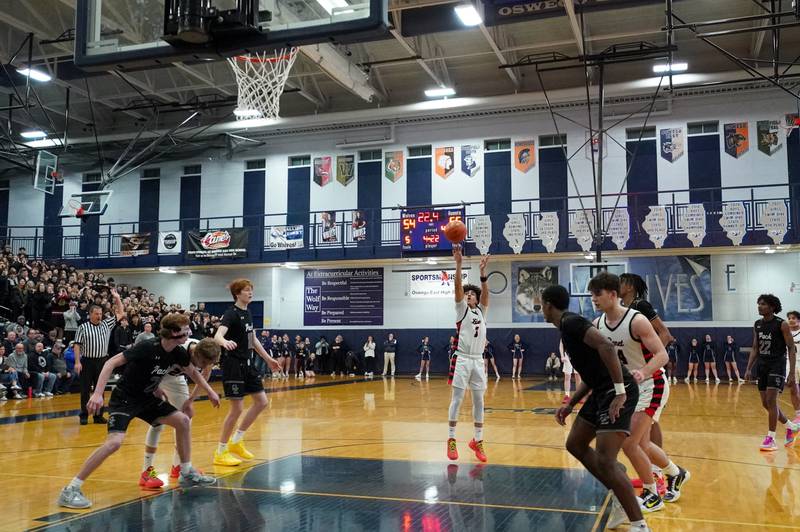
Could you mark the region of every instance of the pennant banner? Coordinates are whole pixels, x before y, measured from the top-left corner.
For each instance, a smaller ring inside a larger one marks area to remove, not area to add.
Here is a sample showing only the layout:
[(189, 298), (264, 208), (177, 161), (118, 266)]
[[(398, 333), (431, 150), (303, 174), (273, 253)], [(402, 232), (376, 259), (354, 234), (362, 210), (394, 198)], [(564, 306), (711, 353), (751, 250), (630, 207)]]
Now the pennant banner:
[(680, 128), (661, 129), (660, 131), (661, 157), (670, 162), (674, 162), (680, 158), (684, 153), (683, 128), (679, 127)]
[(392, 152), (386, 152), (384, 156), (385, 165), (384, 173), (385, 177), (392, 182), (396, 182), (404, 176), (404, 155), (403, 151), (394, 151)]
[(535, 140), (522, 140), (520, 141), (516, 141), (514, 147), (514, 165), (517, 170), (525, 174), (535, 166)]
[(346, 186), (354, 180), (355, 174), (355, 160), (354, 155), (337, 156), (337, 181), (343, 185)]
[(738, 123), (724, 124), (725, 152), (734, 158), (738, 158), (745, 154), (749, 149), (749, 143), (748, 122), (742, 122)]
[(438, 176), (445, 179), (451, 176), (454, 170), (455, 152), (455, 147), (440, 147), (435, 149), (435, 171)]
[(314, 158), (313, 163), (313, 177), (314, 181), (318, 186), (323, 187), (331, 182), (331, 170), (332, 158), (328, 156)]

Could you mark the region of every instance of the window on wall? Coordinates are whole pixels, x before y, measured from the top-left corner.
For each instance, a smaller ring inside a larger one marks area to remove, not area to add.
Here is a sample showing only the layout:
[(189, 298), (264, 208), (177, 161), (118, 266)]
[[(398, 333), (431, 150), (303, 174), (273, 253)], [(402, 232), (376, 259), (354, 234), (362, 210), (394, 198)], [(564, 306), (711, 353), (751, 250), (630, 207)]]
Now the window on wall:
[(511, 150), (511, 139), (492, 139), (484, 141), (484, 151), (496, 151)]
[(183, 175), (185, 176), (196, 175), (200, 175), (202, 170), (201, 165), (190, 165), (184, 167)]
[(288, 167), (310, 166), (311, 162), (311, 155), (299, 155), (297, 156), (290, 156), (288, 159)]
[(160, 178), (160, 168), (151, 168), (143, 170), (141, 178), (144, 179), (156, 179)]
[(363, 162), (368, 161), (382, 161), (382, 150), (365, 150), (363, 151), (359, 151), (359, 161)]
[(718, 133), (719, 129), (719, 121), (708, 121), (706, 122), (691, 122), (687, 124), (687, 135), (694, 135), (707, 134)]
[(100, 172), (94, 172), (83, 174), (82, 179), (82, 184), (95, 184), (102, 183), (102, 176)]
[(408, 146), (408, 157), (415, 157), (432, 156), (432, 145), (419, 145), (417, 146)]
[(266, 159), (256, 159), (254, 160), (250, 160), (246, 161), (246, 170), (260, 170), (266, 168)]
[(559, 147), (567, 145), (567, 134), (562, 134), (560, 135), (544, 135), (539, 137), (539, 146), (543, 148), (546, 147)]
[(648, 139), (652, 139), (656, 138), (656, 126), (649, 126), (642, 128), (626, 128), (626, 139), (629, 141), (637, 141), (641, 138), (643, 140)]

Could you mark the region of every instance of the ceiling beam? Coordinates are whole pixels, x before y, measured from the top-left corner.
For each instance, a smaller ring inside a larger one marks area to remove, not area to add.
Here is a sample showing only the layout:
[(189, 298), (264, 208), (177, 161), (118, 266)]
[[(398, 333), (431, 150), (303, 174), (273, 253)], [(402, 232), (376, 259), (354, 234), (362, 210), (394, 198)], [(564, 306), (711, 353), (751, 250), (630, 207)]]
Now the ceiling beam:
[[(508, 64), (501, 50), (497, 44), (489, 29), (485, 26), (484, 22), (479, 24), (479, 29), (489, 45), (491, 49), (498, 59), (501, 65)], [(516, 72), (511, 68), (504, 68), (505, 73), (508, 75), (516, 90), (520, 88), (520, 82)], [(494, 30), (499, 32), (503, 30), (499, 29)]]
[(570, 27), (580, 56), (585, 54), (583, 43), (584, 39), (582, 30), (575, 11), (574, 0), (563, 0), (564, 6), (567, 13)]

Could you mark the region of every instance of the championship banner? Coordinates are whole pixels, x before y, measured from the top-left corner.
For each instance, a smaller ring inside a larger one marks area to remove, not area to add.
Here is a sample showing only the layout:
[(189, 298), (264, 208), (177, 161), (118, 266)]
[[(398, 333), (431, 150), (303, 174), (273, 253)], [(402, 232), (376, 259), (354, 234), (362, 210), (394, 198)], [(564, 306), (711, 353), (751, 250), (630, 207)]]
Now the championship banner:
[[(453, 298), (455, 270), (441, 270), (439, 271), (416, 271), (408, 273), (408, 289), (407, 296), (414, 298)], [(462, 282), (467, 283), (468, 274), (462, 271)]]
[(454, 170), (455, 152), (455, 147), (440, 147), (435, 150), (435, 173), (442, 178), (446, 179), (451, 176)]
[(188, 231), (187, 236), (187, 257), (198, 259), (241, 258), (247, 257), (248, 230), (244, 228), (223, 229), (202, 231)]
[(747, 122), (724, 124), (725, 153), (735, 158), (739, 158), (749, 150), (749, 135)]
[(160, 255), (173, 255), (182, 253), (182, 233), (179, 231), (170, 231), (166, 232), (159, 232), (157, 252)]
[(313, 159), (313, 180), (318, 186), (323, 187), (331, 182), (331, 170), (332, 158), (329, 156), (325, 156), (321, 157), (317, 157)]
[(384, 156), (384, 174), (387, 179), (393, 182), (396, 182), (404, 176), (404, 155), (403, 151), (395, 151), (393, 152), (386, 152)]
[(670, 162), (676, 162), (684, 153), (683, 128), (679, 127), (677, 128), (661, 129), (660, 132), (661, 157)]
[(341, 156), (337, 156), (337, 173), (336, 180), (344, 186), (346, 186), (351, 183), (355, 177), (355, 168), (354, 155), (345, 155)]
[(535, 166), (535, 140), (522, 140), (520, 141), (515, 141), (514, 148), (514, 165), (517, 170), (525, 174)]
[(148, 255), (150, 252), (150, 239), (151, 233), (128, 234), (121, 235), (120, 256), (137, 256)]
[(292, 225), (290, 226), (272, 226), (266, 236), (265, 248), (271, 250), (302, 249), (304, 246), (304, 227), (301, 225)]
[(355, 241), (364, 241), (366, 238), (367, 223), (364, 211), (356, 210), (352, 212), (352, 239)]
[(782, 146), (779, 135), (780, 123), (778, 120), (767, 120), (763, 121), (758, 121), (757, 124), (758, 150), (770, 156), (780, 150)]
[(469, 177), (474, 177), (478, 172), (480, 168), (479, 160), (480, 154), (480, 147), (476, 145), (461, 145), (461, 171)]

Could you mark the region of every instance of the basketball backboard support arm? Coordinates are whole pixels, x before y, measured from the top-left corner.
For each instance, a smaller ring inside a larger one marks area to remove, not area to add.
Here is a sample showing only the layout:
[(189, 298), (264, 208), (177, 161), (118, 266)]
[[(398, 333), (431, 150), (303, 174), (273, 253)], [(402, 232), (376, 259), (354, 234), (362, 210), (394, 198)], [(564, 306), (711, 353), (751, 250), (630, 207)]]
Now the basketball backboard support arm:
[[(75, 65), (88, 70), (106, 70), (111, 66), (119, 70), (133, 69), (180, 61), (190, 63), (207, 59), (216, 59), (245, 53), (334, 41), (341, 43), (361, 42), (365, 40), (378, 38), (388, 34), (388, 0), (364, 0), (362, 5), (352, 5), (352, 9), (335, 9), (319, 17), (304, 22), (289, 24), (261, 24), (261, 31), (248, 31), (236, 32), (206, 43), (193, 44), (183, 43), (177, 45), (166, 42), (161, 35), (153, 37), (147, 42), (133, 42), (129, 44), (120, 44), (119, 39), (101, 40), (100, 29), (102, 3), (91, 0), (77, 0), (76, 13)], [(314, 0), (307, 0), (321, 9), (320, 4)]]

